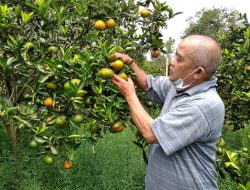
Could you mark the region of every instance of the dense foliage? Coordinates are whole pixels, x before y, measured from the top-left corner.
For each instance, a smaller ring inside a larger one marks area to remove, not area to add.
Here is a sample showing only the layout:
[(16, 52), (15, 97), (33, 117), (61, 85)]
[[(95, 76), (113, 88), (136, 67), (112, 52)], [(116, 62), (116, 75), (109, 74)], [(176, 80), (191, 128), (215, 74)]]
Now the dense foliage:
[[(90, 0), (83, 1), (75, 0), (60, 1), (56, 0), (28, 0), (19, 2), (13, 0), (0, 3), (0, 94), (1, 98), (0, 111), (1, 125), (9, 128), (26, 130), (30, 135), (30, 147), (36, 149), (39, 154), (44, 155), (50, 154), (59, 155), (66, 159), (72, 159), (72, 150), (77, 147), (84, 141), (91, 141), (94, 145), (100, 137), (104, 137), (106, 132), (121, 132), (125, 126), (131, 125), (128, 107), (116, 88), (109, 79), (112, 74), (122, 72), (134, 76), (127, 66), (119, 62), (120, 66), (115, 68), (112, 63), (116, 60), (109, 59), (110, 55), (117, 51), (128, 53), (138, 61), (144, 58), (143, 54), (151, 50), (158, 50), (163, 51), (164, 45), (160, 28), (166, 27), (166, 21), (179, 13), (174, 14), (173, 10), (165, 3), (150, 0), (137, 2), (131, 0), (127, 1), (107, 0), (102, 1)], [(140, 12), (145, 9), (143, 14)]]

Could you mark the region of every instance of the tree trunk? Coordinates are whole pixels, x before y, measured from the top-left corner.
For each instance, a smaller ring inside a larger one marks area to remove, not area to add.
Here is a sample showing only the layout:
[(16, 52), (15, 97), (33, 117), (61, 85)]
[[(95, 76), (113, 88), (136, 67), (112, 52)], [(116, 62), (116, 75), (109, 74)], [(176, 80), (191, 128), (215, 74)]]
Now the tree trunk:
[(17, 152), (16, 143), (17, 141), (16, 136), (16, 131), (13, 126), (7, 125), (6, 127), (8, 134), (8, 135), (11, 141), (13, 149), (14, 154), (15, 156)]

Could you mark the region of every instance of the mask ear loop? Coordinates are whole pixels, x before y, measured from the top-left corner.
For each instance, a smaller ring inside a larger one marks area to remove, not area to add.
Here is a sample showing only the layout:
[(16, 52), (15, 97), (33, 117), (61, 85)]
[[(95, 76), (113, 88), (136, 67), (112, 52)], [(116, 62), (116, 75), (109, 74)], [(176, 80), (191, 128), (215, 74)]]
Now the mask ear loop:
[(196, 72), (197, 69), (200, 69), (198, 68), (192, 71), (192, 72), (183, 79), (182, 78), (183, 82), (185, 80), (195, 72)]

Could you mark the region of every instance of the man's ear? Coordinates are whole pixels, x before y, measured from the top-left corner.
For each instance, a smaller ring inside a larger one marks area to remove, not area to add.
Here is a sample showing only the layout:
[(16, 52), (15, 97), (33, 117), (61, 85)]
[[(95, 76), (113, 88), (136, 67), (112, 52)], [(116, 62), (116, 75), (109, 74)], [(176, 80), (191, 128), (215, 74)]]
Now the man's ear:
[(194, 79), (198, 80), (199, 79), (204, 78), (206, 73), (204, 68), (203, 67), (199, 67), (195, 73), (194, 75)]

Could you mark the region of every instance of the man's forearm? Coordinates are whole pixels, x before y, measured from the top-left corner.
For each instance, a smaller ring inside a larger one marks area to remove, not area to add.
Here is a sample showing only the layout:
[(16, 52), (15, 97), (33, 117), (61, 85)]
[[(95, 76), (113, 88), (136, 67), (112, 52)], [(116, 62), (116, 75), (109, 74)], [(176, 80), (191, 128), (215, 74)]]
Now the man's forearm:
[(151, 127), (153, 122), (153, 120), (143, 107), (138, 98), (136, 95), (137, 94), (135, 94), (126, 98), (128, 104), (130, 109), (132, 118), (137, 127), (143, 136), (149, 144), (153, 144), (158, 143), (156, 138)]
[(148, 89), (147, 80), (147, 76), (145, 72), (139, 68), (137, 64), (133, 61), (130, 65), (131, 70), (135, 72), (136, 73), (136, 77), (134, 79), (137, 85), (139, 85), (139, 86), (143, 91), (147, 91)]

